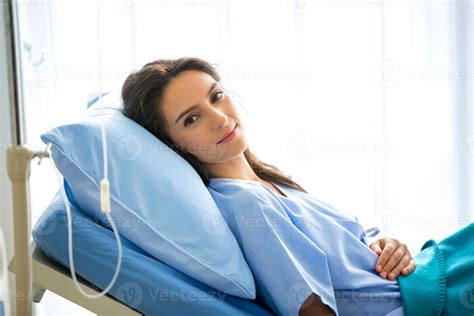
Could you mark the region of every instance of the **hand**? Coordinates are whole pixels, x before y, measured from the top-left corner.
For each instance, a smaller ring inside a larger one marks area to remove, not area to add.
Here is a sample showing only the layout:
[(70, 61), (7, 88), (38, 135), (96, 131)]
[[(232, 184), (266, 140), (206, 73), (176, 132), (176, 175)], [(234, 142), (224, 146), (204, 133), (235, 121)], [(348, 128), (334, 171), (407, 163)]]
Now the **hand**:
[(375, 241), (369, 246), (379, 257), (378, 261), (376, 263), (375, 268), (381, 278), (393, 280), (401, 273), (406, 276), (415, 269), (415, 263), (406, 245), (395, 239), (389, 238), (382, 238)]

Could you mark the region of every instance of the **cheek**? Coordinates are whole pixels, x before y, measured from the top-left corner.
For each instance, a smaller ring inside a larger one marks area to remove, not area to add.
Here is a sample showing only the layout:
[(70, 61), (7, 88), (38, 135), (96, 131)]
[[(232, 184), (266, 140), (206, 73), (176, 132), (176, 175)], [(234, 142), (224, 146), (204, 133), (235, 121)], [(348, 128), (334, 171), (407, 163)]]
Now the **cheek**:
[(182, 137), (182, 142), (186, 144), (192, 144), (196, 145), (203, 144), (207, 144), (211, 141), (211, 136), (209, 132), (207, 131), (200, 131), (196, 128), (195, 130)]
[(188, 152), (196, 154), (201, 153), (201, 154), (206, 153), (206, 149), (211, 148), (215, 145), (211, 142), (212, 138), (209, 132), (200, 132), (196, 130), (183, 136), (179, 138), (179, 144), (178, 142), (179, 147)]

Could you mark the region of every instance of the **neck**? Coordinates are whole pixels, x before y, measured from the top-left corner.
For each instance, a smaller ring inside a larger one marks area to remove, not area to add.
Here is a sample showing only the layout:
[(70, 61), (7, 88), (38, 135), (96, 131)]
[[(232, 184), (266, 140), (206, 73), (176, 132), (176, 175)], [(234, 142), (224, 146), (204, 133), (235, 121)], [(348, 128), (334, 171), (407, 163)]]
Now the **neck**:
[(261, 180), (254, 171), (249, 164), (243, 153), (237, 157), (221, 163), (206, 164), (206, 166), (209, 170), (211, 174), (211, 178), (220, 178), (241, 179), (246, 180), (261, 181)]

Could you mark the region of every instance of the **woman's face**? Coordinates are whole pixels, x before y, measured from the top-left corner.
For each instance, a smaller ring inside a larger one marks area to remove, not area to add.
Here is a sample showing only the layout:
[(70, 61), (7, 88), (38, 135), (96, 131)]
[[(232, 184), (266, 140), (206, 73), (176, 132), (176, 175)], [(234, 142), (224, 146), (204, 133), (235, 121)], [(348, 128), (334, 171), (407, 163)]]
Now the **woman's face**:
[[(237, 157), (243, 154), (247, 147), (243, 124), (237, 107), (221, 85), (205, 72), (193, 70), (188, 70), (179, 74), (169, 83), (164, 92), (161, 112), (167, 124), (166, 131), (175, 144), (181, 151), (190, 153), (203, 163), (208, 164), (221, 163)], [(219, 142), (235, 128), (233, 137), (224, 142)]]

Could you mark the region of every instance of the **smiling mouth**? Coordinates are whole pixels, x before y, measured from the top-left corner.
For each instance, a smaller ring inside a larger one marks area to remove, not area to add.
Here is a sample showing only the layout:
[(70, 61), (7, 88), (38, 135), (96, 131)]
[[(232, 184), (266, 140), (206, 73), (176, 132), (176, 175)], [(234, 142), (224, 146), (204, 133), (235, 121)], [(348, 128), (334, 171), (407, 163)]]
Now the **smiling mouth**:
[(235, 133), (235, 130), (237, 126), (237, 124), (235, 124), (234, 127), (231, 132), (228, 133), (224, 138), (220, 140), (217, 144), (219, 144), (225, 141)]

